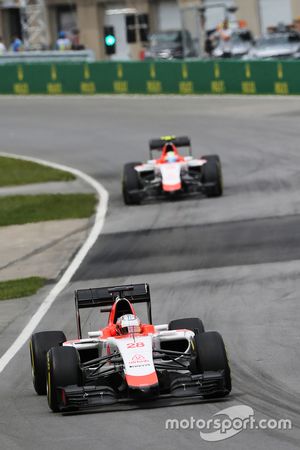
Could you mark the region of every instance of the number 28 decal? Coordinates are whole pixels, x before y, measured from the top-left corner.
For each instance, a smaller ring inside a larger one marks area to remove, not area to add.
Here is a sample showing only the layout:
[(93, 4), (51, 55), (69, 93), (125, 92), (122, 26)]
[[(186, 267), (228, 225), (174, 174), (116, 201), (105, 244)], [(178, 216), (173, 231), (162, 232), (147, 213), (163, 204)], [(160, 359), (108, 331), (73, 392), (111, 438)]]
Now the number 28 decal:
[(144, 343), (142, 342), (135, 342), (133, 343), (127, 343), (127, 348), (139, 348), (144, 347)]

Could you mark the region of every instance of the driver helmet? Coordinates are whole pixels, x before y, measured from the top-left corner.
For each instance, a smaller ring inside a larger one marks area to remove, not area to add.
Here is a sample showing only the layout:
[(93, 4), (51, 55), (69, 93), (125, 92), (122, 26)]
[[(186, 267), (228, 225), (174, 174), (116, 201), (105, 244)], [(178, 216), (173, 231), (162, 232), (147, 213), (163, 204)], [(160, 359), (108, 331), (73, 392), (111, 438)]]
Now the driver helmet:
[(141, 322), (139, 318), (135, 315), (131, 314), (127, 314), (118, 318), (116, 324), (116, 333), (119, 335), (124, 335), (129, 334), (140, 333), (141, 331)]
[(177, 157), (174, 151), (168, 151), (166, 155), (166, 161), (170, 163), (172, 163), (177, 161)]

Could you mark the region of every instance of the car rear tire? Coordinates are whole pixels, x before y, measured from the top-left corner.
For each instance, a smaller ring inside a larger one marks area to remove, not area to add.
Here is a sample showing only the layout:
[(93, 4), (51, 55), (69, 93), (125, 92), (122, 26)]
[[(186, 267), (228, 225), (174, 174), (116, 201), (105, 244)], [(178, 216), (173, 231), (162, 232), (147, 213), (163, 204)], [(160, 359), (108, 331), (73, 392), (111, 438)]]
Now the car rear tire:
[(205, 193), (207, 197), (217, 197), (223, 195), (223, 186), (222, 171), (220, 159), (218, 155), (210, 155), (202, 157), (208, 161), (204, 164), (202, 168), (202, 182), (204, 185), (208, 183), (213, 183), (213, 186), (209, 186), (205, 187)]
[(218, 332), (207, 332), (195, 335), (195, 348), (197, 355), (197, 366), (200, 373), (207, 371), (216, 371), (223, 370), (225, 377), (225, 392), (219, 394), (207, 395), (204, 397), (209, 398), (225, 396), (229, 394), (231, 390), (231, 377), (229, 364), (225, 347), (222, 337)]
[(47, 359), (47, 352), (53, 347), (59, 346), (61, 344), (66, 341), (66, 335), (61, 331), (48, 331), (44, 332), (40, 332), (33, 334), (31, 338), (29, 343), (30, 349), (31, 367), (32, 373), (33, 385), (35, 390), (38, 395), (46, 395)]
[(213, 155), (208, 155), (202, 156), (202, 159), (204, 159), (208, 161), (218, 161), (216, 162), (221, 163), (219, 155), (215, 154), (211, 154)]
[(134, 162), (125, 164), (123, 174), (123, 180), (122, 184), (123, 198), (125, 205), (133, 205), (140, 204), (141, 199), (139, 193), (131, 193), (130, 191), (134, 190), (136, 191), (140, 189), (141, 185), (138, 174), (134, 168), (135, 166), (143, 164), (140, 162)]
[(205, 331), (203, 323), (199, 318), (185, 318), (181, 319), (173, 320), (169, 323), (169, 330), (184, 329), (190, 330), (194, 332), (195, 332), (195, 334), (199, 333), (203, 333)]
[(62, 403), (61, 393), (58, 387), (63, 387), (71, 385), (80, 385), (80, 378), (79, 355), (77, 351), (74, 347), (55, 347), (50, 349), (47, 355), (47, 393), (48, 405), (53, 412), (57, 412), (61, 409)]
[[(205, 331), (203, 323), (199, 318), (184, 318), (182, 319), (172, 320), (169, 324), (169, 330), (176, 330), (185, 329), (193, 331), (196, 335), (200, 333), (204, 333)], [(169, 343), (168, 349), (173, 350), (185, 350), (183, 346), (183, 348), (179, 347), (178, 346), (179, 341), (175, 341), (174, 343)], [(197, 368), (196, 361), (192, 360), (191, 365), (190, 363), (189, 369), (192, 373), (196, 373), (197, 372)]]

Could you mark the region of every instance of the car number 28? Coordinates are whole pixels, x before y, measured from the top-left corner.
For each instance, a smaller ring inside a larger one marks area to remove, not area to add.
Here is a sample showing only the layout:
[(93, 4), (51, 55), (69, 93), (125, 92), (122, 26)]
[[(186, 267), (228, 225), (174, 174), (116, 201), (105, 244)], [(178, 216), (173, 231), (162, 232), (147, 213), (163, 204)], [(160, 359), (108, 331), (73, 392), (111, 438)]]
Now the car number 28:
[(135, 342), (133, 343), (127, 343), (127, 348), (137, 348), (144, 347), (144, 343), (142, 342)]

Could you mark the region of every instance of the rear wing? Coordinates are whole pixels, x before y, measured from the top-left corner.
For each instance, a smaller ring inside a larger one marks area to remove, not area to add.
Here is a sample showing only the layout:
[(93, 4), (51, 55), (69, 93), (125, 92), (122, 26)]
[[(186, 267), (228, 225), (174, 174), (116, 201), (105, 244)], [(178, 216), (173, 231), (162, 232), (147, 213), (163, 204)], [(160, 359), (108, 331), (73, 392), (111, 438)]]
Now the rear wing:
[(147, 303), (147, 311), (149, 323), (152, 324), (152, 316), (151, 305), (150, 288), (148, 284), (133, 284), (131, 285), (114, 286), (106, 287), (75, 290), (75, 302), (77, 326), (78, 338), (81, 339), (82, 335), (80, 319), (80, 309), (99, 307), (101, 312), (109, 312), (116, 299), (121, 297), (129, 300), (132, 304), (141, 303)]
[(182, 136), (178, 137), (174, 136), (167, 136), (159, 138), (149, 140), (149, 145), (150, 155), (152, 155), (152, 151), (161, 151), (166, 143), (173, 143), (177, 148), (182, 147), (188, 147), (189, 149), (189, 153), (191, 156), (191, 141), (189, 137), (187, 136)]

